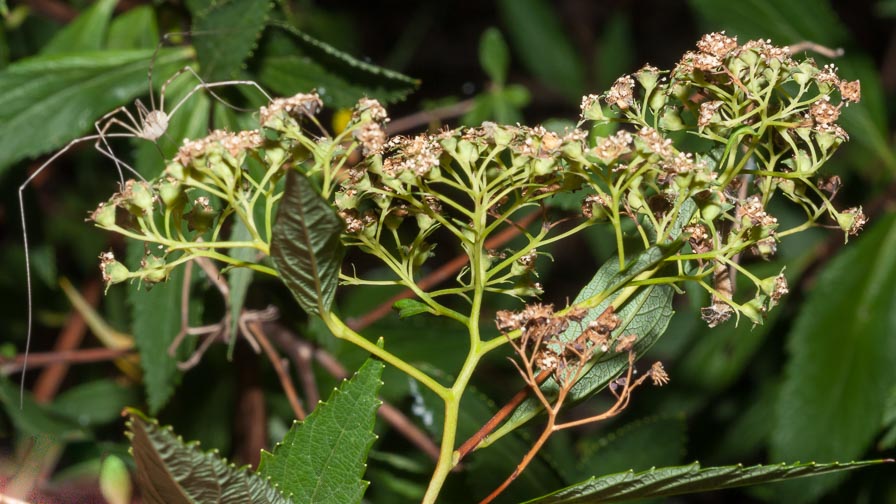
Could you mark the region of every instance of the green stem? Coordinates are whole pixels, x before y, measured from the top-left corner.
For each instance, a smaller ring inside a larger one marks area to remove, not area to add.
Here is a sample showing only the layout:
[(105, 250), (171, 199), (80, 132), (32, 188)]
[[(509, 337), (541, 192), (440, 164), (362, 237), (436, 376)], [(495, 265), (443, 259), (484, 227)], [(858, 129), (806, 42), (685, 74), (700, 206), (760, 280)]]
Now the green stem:
[(332, 313), (328, 313), (323, 316), (323, 320), (335, 337), (345, 340), (367, 351), (378, 358), (400, 370), (434, 392), (447, 403), (451, 397), (451, 390), (440, 384), (428, 375), (402, 359), (365, 338), (347, 326), (339, 317)]

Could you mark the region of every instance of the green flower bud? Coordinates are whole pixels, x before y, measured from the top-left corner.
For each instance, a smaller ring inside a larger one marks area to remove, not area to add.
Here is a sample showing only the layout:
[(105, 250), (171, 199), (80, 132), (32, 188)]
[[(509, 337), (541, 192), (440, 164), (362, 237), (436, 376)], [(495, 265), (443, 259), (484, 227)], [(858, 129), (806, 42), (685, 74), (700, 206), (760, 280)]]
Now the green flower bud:
[(173, 162), (168, 164), (165, 170), (165, 175), (177, 181), (181, 182), (185, 181), (188, 175), (188, 169), (183, 165), (177, 162)]
[(115, 259), (114, 255), (111, 251), (102, 253), (99, 257), (100, 261), (100, 268), (103, 280), (107, 288), (112, 285), (126, 281), (132, 277), (127, 267)]
[(650, 97), (648, 103), (649, 108), (655, 113), (661, 109), (666, 104), (668, 100), (668, 96), (661, 90), (656, 90), (650, 94)]
[(740, 305), (737, 309), (740, 314), (744, 315), (752, 321), (756, 325), (760, 325), (764, 322), (765, 308), (765, 303), (760, 298), (754, 298), (747, 303)]
[(794, 171), (806, 176), (814, 174), (817, 169), (813, 162), (813, 161), (808, 152), (801, 149), (796, 154), (794, 158), (795, 161), (794, 166)]
[(139, 216), (152, 210), (154, 195), (151, 186), (146, 181), (140, 181), (128, 180), (125, 185), (125, 188), (121, 195), (126, 208), (134, 214)]
[(158, 182), (158, 192), (161, 199), (167, 208), (172, 209), (182, 208), (186, 202), (186, 196), (180, 182), (172, 177), (166, 177)]
[(671, 131), (679, 131), (685, 128), (685, 126), (680, 115), (680, 107), (666, 107), (664, 110), (659, 122), (659, 127), (664, 130)]
[(583, 98), (581, 105), (581, 118), (584, 120), (599, 121), (603, 121), (607, 120), (607, 116), (604, 113), (601, 106), (599, 97), (596, 95), (588, 95)]
[(116, 205), (105, 202), (101, 202), (95, 210), (90, 215), (89, 220), (92, 220), (98, 227), (109, 228), (116, 226)]
[(546, 158), (536, 158), (532, 164), (533, 172), (534, 176), (543, 176), (552, 174), (555, 170), (556, 164), (556, 160), (552, 157), (548, 157)]
[(166, 260), (162, 257), (157, 257), (150, 254), (141, 259), (141, 269), (138, 273), (143, 280), (150, 283), (158, 283), (167, 280), (170, 271), (166, 266)]
[(208, 197), (203, 196), (195, 199), (192, 208), (188, 215), (188, 222), (190, 229), (194, 230), (201, 234), (204, 233), (214, 225), (216, 213), (210, 205)]

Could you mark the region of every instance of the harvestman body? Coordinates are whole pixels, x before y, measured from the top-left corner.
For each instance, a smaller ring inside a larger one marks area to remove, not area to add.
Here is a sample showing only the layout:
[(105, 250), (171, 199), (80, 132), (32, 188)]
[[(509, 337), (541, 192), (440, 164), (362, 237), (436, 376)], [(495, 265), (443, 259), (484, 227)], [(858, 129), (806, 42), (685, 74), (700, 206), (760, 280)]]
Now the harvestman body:
[[(198, 91), (205, 90), (217, 100), (232, 108), (211, 89), (228, 86), (253, 86), (269, 101), (273, 100), (256, 82), (248, 80), (235, 80), (206, 83), (190, 66), (185, 66), (165, 81), (161, 87), (158, 108), (156, 106), (152, 83), (152, 69), (155, 57), (159, 49), (158, 47), (148, 70), (150, 101), (150, 110), (138, 99), (134, 101), (137, 117), (125, 106), (121, 106), (104, 115), (94, 123), (97, 133), (72, 140), (48, 159), (39, 167), (19, 186), (18, 195), (25, 253), (27, 304), (27, 335), (20, 387), (20, 408), (23, 401), (25, 375), (32, 331), (33, 317), (32, 285), (30, 255), (23, 195), (28, 185), (55, 161), (73, 147), (86, 142), (94, 141), (96, 150), (114, 162), (119, 174), (120, 183), (124, 185), (124, 169), (142, 180), (145, 180), (135, 169), (116, 157), (108, 143), (107, 138), (140, 138), (154, 143), (166, 133), (170, 120), (181, 106)], [(176, 79), (185, 73), (190, 74), (200, 81), (167, 112), (164, 109), (166, 88)], [(123, 128), (125, 132), (108, 132), (113, 125)]]

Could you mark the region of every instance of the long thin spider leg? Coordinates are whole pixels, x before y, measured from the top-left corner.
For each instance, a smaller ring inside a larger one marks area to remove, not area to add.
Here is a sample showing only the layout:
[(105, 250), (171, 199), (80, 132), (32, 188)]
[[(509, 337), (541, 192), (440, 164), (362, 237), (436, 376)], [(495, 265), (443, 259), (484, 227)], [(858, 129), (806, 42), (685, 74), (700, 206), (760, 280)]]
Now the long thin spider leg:
[[(30, 348), (33, 320), (33, 309), (31, 267), (30, 253), (24, 202), (24, 192), (28, 185), (56, 160), (75, 146), (85, 142), (98, 140), (103, 135), (89, 135), (71, 141), (47, 160), (30, 175), (18, 188), (18, 198), (25, 258), (26, 276), (27, 311), (27, 326), (25, 352), (22, 368), (22, 377), (20, 383), (20, 410), (23, 406), (25, 374), (27, 370), (27, 358)], [(120, 137), (131, 137), (131, 134), (113, 133), (107, 136)]]
[(230, 81), (224, 81), (209, 83), (202, 82), (201, 84), (198, 84), (188, 93), (168, 112), (168, 117), (173, 116), (176, 111), (194, 94), (200, 90), (204, 89), (212, 93), (211, 88), (240, 85), (251, 86), (259, 90), (268, 100), (272, 100), (269, 94), (262, 89), (260, 85), (253, 81), (245, 80), (234, 80)]
[[(117, 157), (112, 150), (106, 139), (106, 138), (113, 135), (106, 132), (113, 125), (119, 125), (129, 132), (133, 131), (130, 125), (113, 116), (104, 124), (102, 128), (98, 128), (100, 138), (95, 142), (95, 149), (105, 156), (113, 160), (118, 170), (121, 184), (124, 185), (124, 176), (122, 168), (129, 173), (134, 175), (141, 180), (146, 180), (139, 172), (128, 164)], [(143, 138), (141, 134), (134, 135), (122, 133), (114, 135), (121, 135), (134, 138)], [(127, 113), (128, 117), (131, 117), (127, 109), (122, 109)]]
[[(122, 168), (123, 162), (118, 159), (113, 153), (111, 148), (106, 139), (106, 134), (108, 129), (113, 123), (121, 125), (127, 132), (136, 137), (142, 137), (142, 130), (140, 126), (125, 106), (121, 106), (105, 114), (93, 124), (100, 138), (96, 142), (95, 147), (98, 151), (111, 158), (115, 164), (119, 174), (119, 178), (122, 185), (124, 184), (124, 176)], [(115, 118), (114, 116), (123, 112), (132, 124), (128, 124)], [(101, 142), (105, 150), (100, 145)]]

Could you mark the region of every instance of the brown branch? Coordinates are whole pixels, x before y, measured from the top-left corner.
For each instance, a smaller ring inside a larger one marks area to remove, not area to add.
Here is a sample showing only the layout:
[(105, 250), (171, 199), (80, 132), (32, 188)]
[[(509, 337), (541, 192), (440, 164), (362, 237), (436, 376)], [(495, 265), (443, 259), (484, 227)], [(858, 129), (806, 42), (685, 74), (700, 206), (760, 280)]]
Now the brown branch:
[(414, 129), (418, 127), (428, 125), (431, 123), (445, 120), (466, 114), (474, 106), (474, 99), (470, 98), (451, 105), (430, 110), (425, 110), (396, 119), (388, 123), (386, 127), (387, 134), (390, 135)]
[[(38, 377), (33, 388), (33, 395), (36, 402), (43, 403), (49, 402), (57, 394), (70, 366), (68, 362), (62, 361), (47, 366)], [(87, 325), (83, 316), (76, 310), (69, 315), (57, 341), (54, 347), (54, 352), (64, 352), (77, 349), (81, 344), (87, 331)], [(100, 300), (101, 288), (99, 281), (95, 279), (88, 282), (83, 289), (83, 296), (90, 305), (97, 306)]]
[(292, 408), (297, 419), (304, 420), (307, 415), (302, 407), (297, 394), (284, 364), (264, 333), (260, 322), (256, 321), (249, 321), (246, 325), (263, 349), (268, 358), (271, 362), (276, 372)]
[[(59, 363), (76, 364), (86, 364), (113, 360), (122, 357), (137, 354), (132, 349), (116, 349), (99, 347), (94, 348), (56, 352), (30, 353), (27, 358), (28, 369), (35, 369)], [(22, 371), (25, 359), (25, 355), (18, 355), (11, 359), (0, 358), (0, 374), (9, 375)]]
[[(413, 291), (406, 289), (387, 300), (359, 318), (349, 319), (346, 324), (355, 331), (360, 331), (391, 313), (393, 305), (398, 301), (413, 296)], [(418, 287), (422, 290), (427, 290), (450, 278), (468, 263), (470, 258), (465, 254), (461, 254), (444, 264), (418, 282)], [(530, 224), (540, 215), (540, 211), (533, 211), (520, 219), (515, 226), (506, 228), (486, 241), (484, 245), (487, 249), (497, 248), (519, 235), (521, 230)]]
[[(286, 351), (290, 358), (296, 359), (301, 348), (311, 353), (315, 361), (331, 375), (337, 378), (349, 378), (349, 373), (341, 363), (325, 350), (315, 347), (310, 343), (300, 338), (286, 327), (274, 322), (267, 322), (265, 326), (272, 340), (280, 347)], [(384, 401), (376, 413), (407, 439), (434, 460), (438, 460), (439, 454), (439, 447), (431, 440), (427, 434), (415, 425), (398, 409)]]

